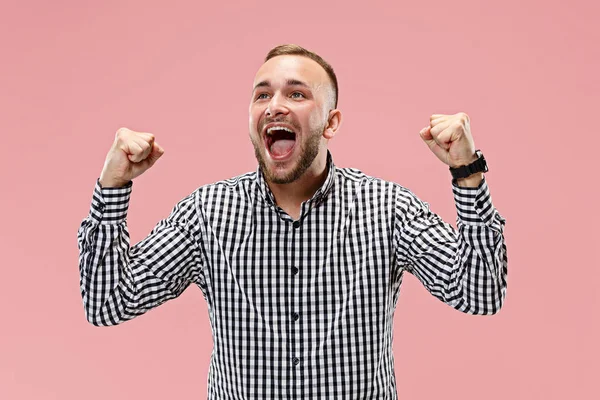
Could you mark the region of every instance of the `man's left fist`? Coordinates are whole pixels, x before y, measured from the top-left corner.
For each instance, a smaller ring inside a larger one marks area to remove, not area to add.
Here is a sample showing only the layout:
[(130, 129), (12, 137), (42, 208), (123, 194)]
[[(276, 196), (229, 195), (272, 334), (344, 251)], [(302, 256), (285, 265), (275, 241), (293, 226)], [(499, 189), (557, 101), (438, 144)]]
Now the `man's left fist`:
[(420, 136), (429, 147), (432, 152), (444, 163), (453, 168), (469, 164), (477, 159), (474, 143), (470, 130), (470, 121), (468, 115), (463, 112), (451, 115), (434, 114), (430, 116), (430, 125), (424, 128), (420, 132)]

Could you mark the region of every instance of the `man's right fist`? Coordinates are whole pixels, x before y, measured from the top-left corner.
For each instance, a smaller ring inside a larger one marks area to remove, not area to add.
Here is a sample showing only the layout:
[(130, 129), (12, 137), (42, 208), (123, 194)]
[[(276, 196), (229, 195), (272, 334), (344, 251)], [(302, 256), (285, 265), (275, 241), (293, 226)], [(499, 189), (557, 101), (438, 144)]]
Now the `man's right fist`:
[(127, 183), (143, 173), (153, 165), (164, 153), (164, 149), (157, 144), (153, 135), (149, 133), (135, 132), (126, 128), (120, 128), (116, 133), (115, 140), (107, 155), (103, 169), (100, 178), (100, 185), (103, 187), (121, 187), (126, 185)]

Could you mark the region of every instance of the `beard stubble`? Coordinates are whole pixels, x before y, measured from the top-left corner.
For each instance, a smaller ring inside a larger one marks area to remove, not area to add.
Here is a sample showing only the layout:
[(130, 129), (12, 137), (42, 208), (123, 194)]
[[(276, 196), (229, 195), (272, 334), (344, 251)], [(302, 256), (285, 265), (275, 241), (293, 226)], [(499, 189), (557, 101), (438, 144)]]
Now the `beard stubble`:
[(261, 170), (267, 181), (277, 184), (286, 184), (294, 182), (301, 177), (312, 164), (319, 151), (320, 140), (325, 125), (312, 131), (307, 141), (303, 144), (301, 144), (299, 159), (294, 168), (288, 173), (282, 176), (270, 170), (267, 165), (263, 155), (263, 151), (266, 151), (262, 143), (258, 143), (251, 137), (251, 141), (255, 150), (255, 156), (259, 164)]

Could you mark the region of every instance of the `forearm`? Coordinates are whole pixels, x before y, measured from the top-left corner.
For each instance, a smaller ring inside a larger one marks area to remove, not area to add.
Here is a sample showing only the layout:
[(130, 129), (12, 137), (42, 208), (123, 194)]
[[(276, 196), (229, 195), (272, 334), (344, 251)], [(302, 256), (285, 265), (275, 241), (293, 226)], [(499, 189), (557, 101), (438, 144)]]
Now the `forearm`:
[(464, 226), (459, 229), (458, 250), (453, 270), (456, 274), (449, 279), (448, 303), (460, 311), (471, 314), (488, 315), (497, 313), (503, 305), (506, 293), (507, 260), (505, 243), (501, 232), (494, 231), (493, 229), (469, 226)]
[(454, 307), (466, 313), (487, 315), (496, 313), (501, 307), (504, 301), (506, 293), (507, 260), (506, 253), (506, 247), (503, 233), (505, 221), (493, 206), (487, 184), (482, 180), (475, 188), (453, 187), (457, 211), (458, 243), (455, 261), (456, 276), (449, 280), (460, 298), (452, 299)]
[(504, 220), (493, 207), (487, 186), (483, 180), (477, 188), (469, 188), (453, 187), (458, 216), (457, 222), (458, 230), (453, 228), (425, 206), (405, 225), (403, 236), (414, 238), (406, 246), (407, 269), (419, 279), (430, 293), (442, 301), (465, 313), (486, 315), (496, 313), (501, 307), (505, 298), (507, 269), (506, 250), (503, 234)]
[[(78, 232), (79, 262), (81, 290), (86, 316), (89, 322), (95, 325), (114, 325), (133, 318), (179, 295), (189, 285), (189, 280), (181, 277), (186, 276), (192, 279), (197, 276), (194, 261), (198, 258), (196, 249), (191, 239), (178, 230), (174, 221), (162, 220), (147, 238), (130, 248), (126, 219), (131, 184), (125, 188), (102, 189), (96, 184), (90, 214), (82, 222)], [(173, 252), (167, 253), (171, 243), (175, 243), (180, 247)], [(159, 254), (163, 249), (166, 254)]]
[(126, 219), (130, 193), (130, 189), (126, 188), (119, 190), (103, 190), (99, 182), (94, 189), (94, 193), (89, 215), (82, 222), (78, 231), (79, 263), (81, 292), (87, 320), (94, 325), (114, 325), (134, 317), (134, 313), (128, 313), (129, 303), (136, 302), (136, 291), (126, 255), (129, 250), (129, 235), (126, 224)]

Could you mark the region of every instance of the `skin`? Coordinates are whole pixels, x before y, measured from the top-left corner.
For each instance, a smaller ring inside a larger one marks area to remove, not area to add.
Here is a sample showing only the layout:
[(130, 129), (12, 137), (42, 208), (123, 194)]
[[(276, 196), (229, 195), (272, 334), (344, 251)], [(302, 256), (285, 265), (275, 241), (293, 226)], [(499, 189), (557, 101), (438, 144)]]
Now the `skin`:
[[(470, 128), (470, 118), (466, 113), (461, 112), (453, 115), (434, 114), (430, 116), (430, 124), (420, 131), (420, 136), (434, 154), (444, 163), (453, 168), (469, 164), (477, 159), (474, 142)], [(478, 187), (483, 178), (483, 173), (480, 172), (465, 178), (457, 180), (457, 185), (463, 187)]]
[[(272, 58), (261, 66), (255, 76), (249, 108), (249, 135), (254, 147), (257, 159), (278, 205), (295, 220), (299, 218), (301, 204), (312, 197), (326, 178), (327, 145), (340, 128), (342, 117), (340, 110), (334, 108), (333, 86), (327, 74), (319, 64), (306, 57), (285, 55)], [(151, 167), (164, 153), (164, 149), (156, 142), (153, 134), (120, 128), (117, 132), (112, 146), (108, 153), (100, 178), (101, 187), (122, 187)], [(462, 112), (452, 115), (432, 114), (428, 125), (420, 131), (420, 136), (434, 154), (446, 165), (453, 167), (469, 164), (476, 159), (474, 142), (471, 133), (469, 116)], [(293, 127), (296, 133), (296, 145), (290, 157), (284, 160), (274, 160), (266, 150), (262, 127), (271, 122), (283, 122)], [(477, 187), (483, 179), (483, 173), (476, 173), (466, 178), (457, 180), (457, 185), (465, 187)]]
[(154, 135), (150, 133), (133, 131), (124, 127), (117, 130), (113, 143), (106, 157), (104, 166), (100, 175), (99, 182), (102, 188), (111, 188), (123, 187), (131, 180), (139, 176), (154, 165), (157, 160), (164, 154), (164, 150), (155, 140)]
[[(342, 116), (340, 110), (332, 109), (333, 99), (333, 88), (325, 70), (316, 62), (306, 57), (286, 55), (272, 58), (263, 64), (256, 74), (249, 109), (249, 135), (254, 147), (257, 159), (265, 176), (266, 181), (274, 196), (278, 205), (294, 219), (299, 217), (301, 204), (312, 197), (326, 178), (327, 142), (334, 137), (340, 127)], [(284, 122), (293, 127), (296, 133), (296, 143), (292, 156), (283, 161), (273, 159), (267, 151), (263, 128), (271, 122)]]

